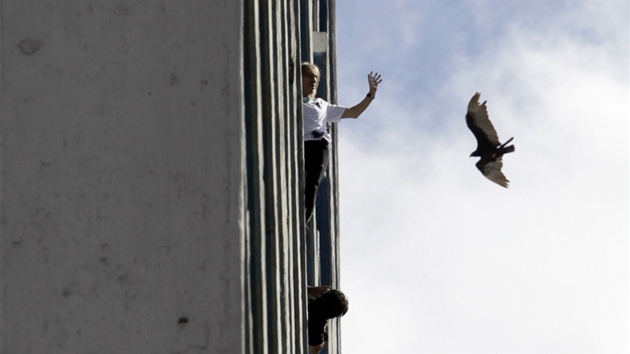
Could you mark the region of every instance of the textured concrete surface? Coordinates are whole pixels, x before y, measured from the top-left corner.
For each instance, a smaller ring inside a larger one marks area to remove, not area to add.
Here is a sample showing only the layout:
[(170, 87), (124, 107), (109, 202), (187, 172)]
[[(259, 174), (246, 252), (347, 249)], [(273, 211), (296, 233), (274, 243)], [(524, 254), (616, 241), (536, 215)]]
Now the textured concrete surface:
[(1, 60), (2, 82), (0, 124), (2, 142), (0, 278), (2, 283), (0, 353), (242, 353), (243, 195), (243, 139), (241, 57), (241, 1), (105, 1), (65, 0), (53, 2), (1, 0)]

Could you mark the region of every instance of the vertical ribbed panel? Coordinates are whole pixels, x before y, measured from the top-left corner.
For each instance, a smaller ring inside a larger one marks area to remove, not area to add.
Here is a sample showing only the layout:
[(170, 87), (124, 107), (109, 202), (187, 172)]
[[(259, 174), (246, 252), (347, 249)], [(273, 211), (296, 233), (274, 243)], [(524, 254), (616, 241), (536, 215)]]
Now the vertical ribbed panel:
[(299, 81), (296, 69), (291, 85), (289, 67), (292, 59), (299, 70), (300, 56), (299, 25), (301, 21), (299, 4), (292, 1), (260, 1), (250, 0), (245, 3), (245, 29), (244, 33), (246, 106), (248, 166), (248, 250), (247, 257), (249, 273), (246, 277), (249, 313), (246, 326), (249, 351), (253, 353), (298, 353), (306, 351), (306, 251), (303, 222), (302, 170), (302, 129)]
[[(297, 1), (286, 0), (268, 1), (246, 0), (244, 14), (244, 71), (246, 107), (247, 151), (247, 213), (248, 219), (247, 246), (246, 303), (248, 315), (246, 319), (247, 347), (250, 353), (301, 353), (307, 351), (306, 324), (306, 285), (330, 284), (338, 287), (338, 241), (336, 153), (334, 149), (329, 170), (318, 197), (316, 216), (317, 222), (310, 226), (308, 234), (305, 234), (303, 198), (303, 146), (302, 135), (300, 62), (313, 60), (322, 68), (321, 97), (332, 102), (336, 101), (334, 55), (334, 33), (313, 33), (313, 29), (325, 32), (331, 31), (332, 25), (328, 17), (334, 5), (332, 1), (304, 0)], [(329, 331), (328, 353), (338, 353), (338, 330), (334, 322)], [(314, 47), (313, 39), (324, 38), (324, 49)], [(292, 60), (295, 66), (292, 85), (289, 69)]]

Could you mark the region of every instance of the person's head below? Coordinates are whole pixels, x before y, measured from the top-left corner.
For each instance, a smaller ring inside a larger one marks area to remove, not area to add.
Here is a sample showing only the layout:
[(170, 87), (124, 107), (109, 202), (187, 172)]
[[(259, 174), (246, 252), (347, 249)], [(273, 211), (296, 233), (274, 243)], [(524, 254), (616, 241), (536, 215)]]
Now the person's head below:
[(344, 294), (340, 290), (331, 289), (313, 300), (309, 305), (309, 315), (312, 317), (318, 317), (326, 320), (345, 315), (348, 310), (348, 301)]
[(318, 67), (314, 64), (305, 62), (301, 64), (302, 82), (302, 96), (307, 97), (314, 98), (319, 83), (320, 75), (320, 71)]
[(309, 350), (311, 354), (319, 353), (328, 337), (326, 330), (327, 320), (345, 315), (348, 310), (348, 301), (344, 294), (339, 290), (331, 289), (311, 301), (308, 305), (308, 336)]

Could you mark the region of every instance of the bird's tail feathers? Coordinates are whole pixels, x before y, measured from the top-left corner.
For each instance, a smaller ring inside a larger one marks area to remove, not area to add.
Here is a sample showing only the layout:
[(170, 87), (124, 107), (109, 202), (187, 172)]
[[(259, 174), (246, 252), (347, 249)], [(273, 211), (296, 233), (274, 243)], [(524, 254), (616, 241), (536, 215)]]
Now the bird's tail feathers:
[(514, 145), (507, 146), (513, 139), (513, 137), (512, 137), (509, 139), (499, 147), (499, 151), (500, 150), (504, 153), (510, 153), (515, 151), (515, 149)]

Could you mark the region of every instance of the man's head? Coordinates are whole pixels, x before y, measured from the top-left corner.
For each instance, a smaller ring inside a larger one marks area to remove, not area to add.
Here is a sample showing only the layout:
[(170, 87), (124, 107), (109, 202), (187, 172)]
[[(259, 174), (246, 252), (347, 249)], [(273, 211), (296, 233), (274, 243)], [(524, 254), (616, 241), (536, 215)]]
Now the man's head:
[(320, 71), (318, 67), (314, 64), (310, 63), (302, 63), (301, 67), (302, 79), (302, 97), (314, 97), (319, 83), (320, 75)]

